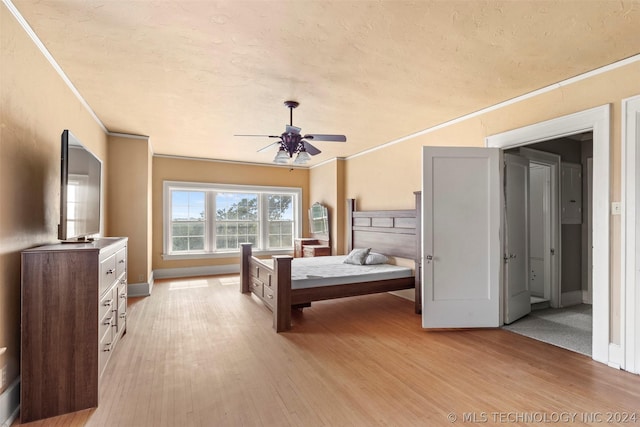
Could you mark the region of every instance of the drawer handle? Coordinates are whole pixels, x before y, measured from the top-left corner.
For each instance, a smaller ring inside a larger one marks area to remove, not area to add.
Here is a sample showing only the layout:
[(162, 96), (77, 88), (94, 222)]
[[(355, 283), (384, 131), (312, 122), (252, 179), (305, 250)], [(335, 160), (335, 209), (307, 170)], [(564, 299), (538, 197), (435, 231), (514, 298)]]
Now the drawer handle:
[(124, 261), (126, 260), (122, 259), (118, 262), (122, 264), (126, 262)]
[(105, 343), (105, 346), (103, 350), (103, 352), (110, 352), (111, 350), (111, 343), (107, 343), (106, 345)]
[(112, 305), (113, 301), (111, 298), (110, 300), (106, 300), (103, 304), (103, 306), (108, 307)]
[(121, 300), (122, 299), (126, 299), (127, 297), (127, 295), (123, 293), (123, 294), (120, 295)]
[(270, 294), (266, 296), (270, 299), (273, 299), (273, 295)]
[(108, 318), (104, 320), (103, 325), (110, 325), (112, 321), (112, 318)]
[(116, 271), (114, 269), (110, 269), (106, 271), (106, 273), (107, 275), (112, 274)]
[(127, 283), (126, 279), (121, 279), (120, 283), (122, 284), (126, 284)]
[(126, 317), (126, 313), (121, 313), (119, 317), (122, 319), (125, 319)]

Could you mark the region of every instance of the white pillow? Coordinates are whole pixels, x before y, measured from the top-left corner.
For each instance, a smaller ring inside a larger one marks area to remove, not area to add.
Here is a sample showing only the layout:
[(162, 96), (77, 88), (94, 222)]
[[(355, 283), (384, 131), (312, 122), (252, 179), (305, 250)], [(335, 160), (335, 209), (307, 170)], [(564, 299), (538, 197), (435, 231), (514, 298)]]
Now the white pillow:
[(383, 264), (387, 263), (388, 261), (388, 257), (382, 254), (373, 252), (370, 252), (366, 258), (364, 264), (368, 265)]
[(371, 249), (372, 248), (362, 248), (360, 249), (353, 249), (347, 256), (343, 262), (349, 264), (359, 265), (363, 265)]

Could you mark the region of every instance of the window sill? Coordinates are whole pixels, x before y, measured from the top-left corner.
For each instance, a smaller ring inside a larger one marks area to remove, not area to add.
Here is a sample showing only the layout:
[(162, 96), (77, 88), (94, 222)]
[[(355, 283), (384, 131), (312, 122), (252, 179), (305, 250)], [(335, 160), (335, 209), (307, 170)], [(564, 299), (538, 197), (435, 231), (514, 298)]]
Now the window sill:
[[(240, 251), (235, 251), (231, 252), (201, 253), (163, 254), (162, 255), (163, 260), (180, 260), (203, 259), (239, 258), (240, 254)], [(252, 255), (257, 256), (284, 255), (293, 255), (293, 248), (288, 249), (276, 250), (264, 250), (260, 251), (256, 250), (252, 252)]]

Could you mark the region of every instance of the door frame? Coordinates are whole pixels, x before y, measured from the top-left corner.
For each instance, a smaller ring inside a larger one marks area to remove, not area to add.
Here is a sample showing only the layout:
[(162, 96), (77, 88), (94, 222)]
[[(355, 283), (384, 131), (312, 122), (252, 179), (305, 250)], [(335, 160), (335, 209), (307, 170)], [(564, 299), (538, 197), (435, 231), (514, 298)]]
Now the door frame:
[(525, 147), (521, 147), (518, 153), (533, 162), (550, 167), (551, 180), (550, 185), (550, 195), (551, 203), (550, 207), (551, 237), (550, 247), (555, 251), (554, 256), (550, 256), (550, 306), (554, 308), (561, 308), (561, 267), (562, 247), (560, 235), (561, 233), (561, 226), (560, 222), (561, 214), (561, 207), (559, 191), (560, 185), (560, 181), (561, 163), (559, 155)]
[(610, 104), (601, 106), (490, 136), (485, 139), (485, 146), (507, 149), (589, 131), (593, 132), (594, 181), (593, 206), (593, 314), (592, 359), (606, 364), (610, 363), (609, 345), (610, 341), (610, 257), (610, 219), (609, 215), (610, 193)]
[(622, 100), (622, 194), (621, 243), (622, 247), (621, 266), (621, 278), (620, 306), (622, 323), (621, 328), (621, 367), (626, 370), (640, 375), (640, 291), (638, 287), (640, 275), (635, 272), (640, 266), (640, 230), (637, 224), (639, 218), (637, 213), (640, 206), (640, 95)]

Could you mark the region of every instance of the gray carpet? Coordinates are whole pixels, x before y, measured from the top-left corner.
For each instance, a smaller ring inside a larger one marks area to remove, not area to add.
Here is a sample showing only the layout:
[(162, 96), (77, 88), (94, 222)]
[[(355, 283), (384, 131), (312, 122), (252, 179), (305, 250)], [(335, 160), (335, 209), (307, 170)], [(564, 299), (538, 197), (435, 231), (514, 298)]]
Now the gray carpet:
[(505, 325), (504, 328), (513, 332), (539, 340), (589, 356), (592, 354), (592, 306), (587, 304), (582, 304), (560, 309), (549, 308), (533, 311), (528, 315), (509, 325)]

